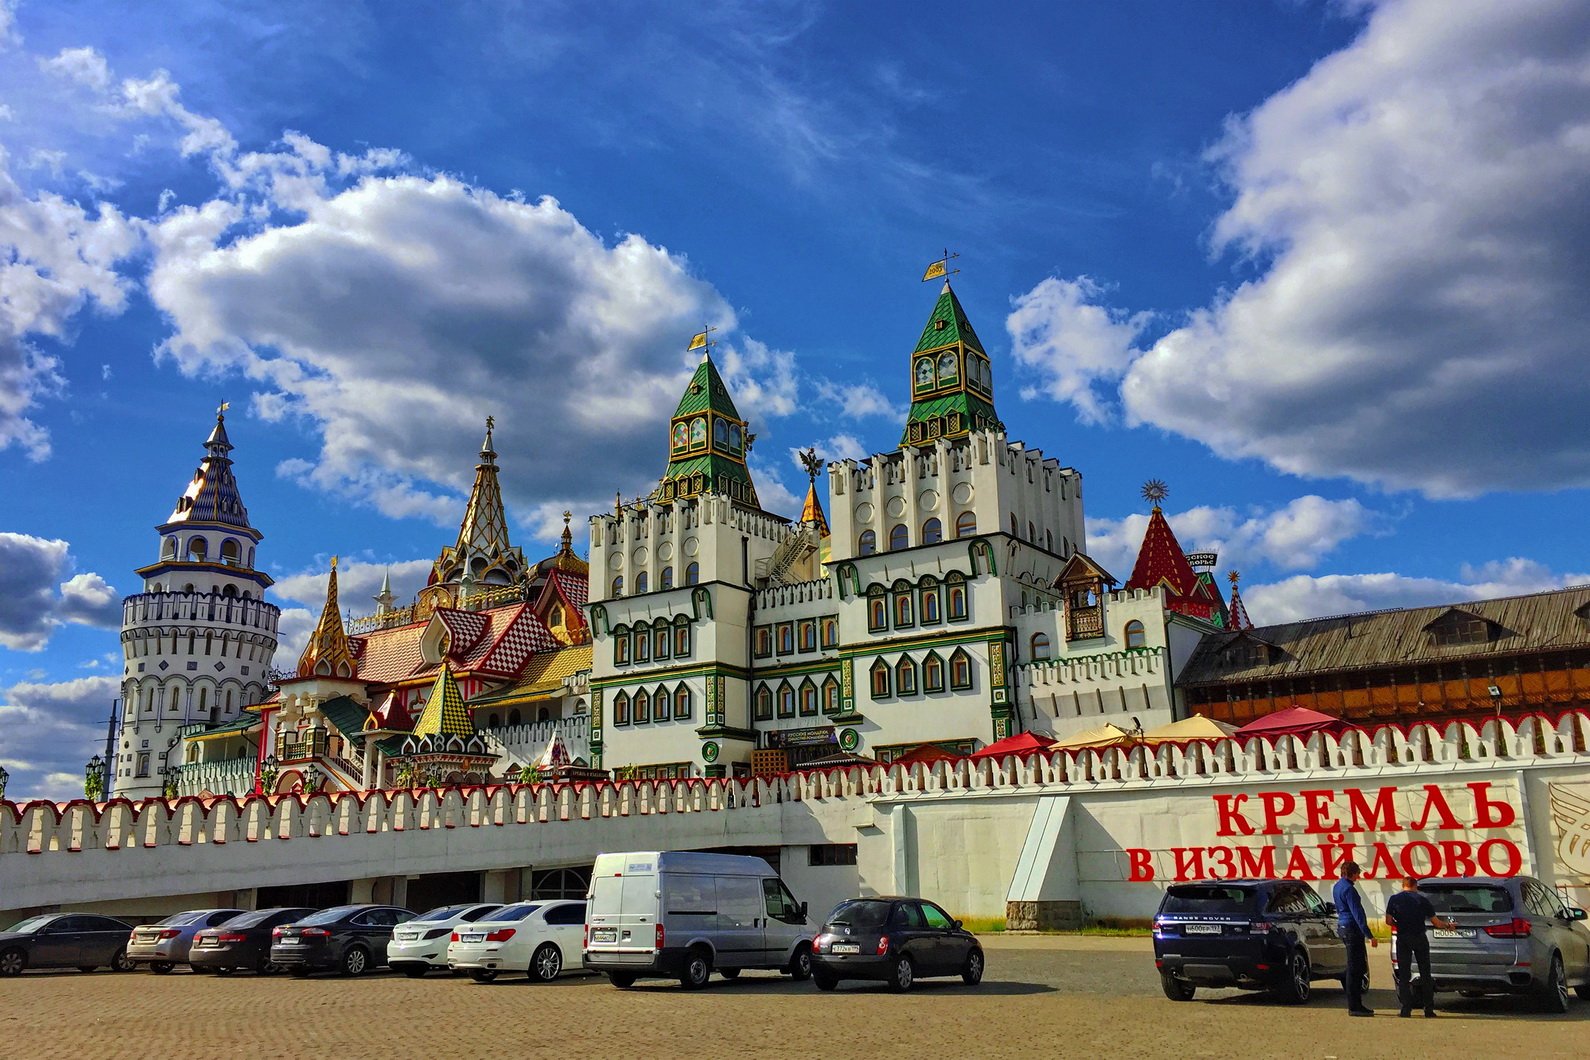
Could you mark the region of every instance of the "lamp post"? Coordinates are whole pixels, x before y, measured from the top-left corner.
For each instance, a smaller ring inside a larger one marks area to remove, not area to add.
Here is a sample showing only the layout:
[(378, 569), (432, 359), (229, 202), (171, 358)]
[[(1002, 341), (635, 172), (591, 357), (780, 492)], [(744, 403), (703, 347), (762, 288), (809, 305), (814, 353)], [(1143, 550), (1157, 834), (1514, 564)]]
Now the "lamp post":
[(2, 766), (0, 766), (0, 800), (4, 799), (5, 792), (9, 777), (9, 772)]
[(272, 793), (279, 770), (279, 762), (277, 756), (273, 753), (265, 758), (261, 763), (259, 778), (260, 794), (268, 795)]
[(318, 765), (310, 765), (305, 771), (303, 783), (303, 791), (307, 796), (319, 791), (324, 782), (324, 774)]
[(157, 771), (163, 778), (162, 794), (168, 800), (176, 797), (179, 789), (179, 781), (181, 770), (181, 766), (164, 765)]
[(85, 765), (84, 797), (91, 801), (97, 801), (102, 797), (104, 789), (105, 763), (101, 756), (96, 754)]

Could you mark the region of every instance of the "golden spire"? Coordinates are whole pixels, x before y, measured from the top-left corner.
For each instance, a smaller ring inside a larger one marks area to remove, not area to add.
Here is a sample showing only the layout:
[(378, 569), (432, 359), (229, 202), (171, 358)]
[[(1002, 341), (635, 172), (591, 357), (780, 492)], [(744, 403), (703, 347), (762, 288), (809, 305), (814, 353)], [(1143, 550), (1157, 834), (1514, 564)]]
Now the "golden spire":
[(340, 613), (338, 600), (337, 559), (334, 555), (331, 560), (326, 599), (321, 616), (299, 660), (297, 674), (298, 678), (326, 677), (353, 678), (355, 673), (355, 664)]
[(817, 456), (814, 446), (799, 453), (799, 459), (809, 478), (809, 487), (800, 519), (804, 524), (816, 524), (822, 537), (828, 537), (830, 532), (815, 484), (822, 467), (822, 460)]

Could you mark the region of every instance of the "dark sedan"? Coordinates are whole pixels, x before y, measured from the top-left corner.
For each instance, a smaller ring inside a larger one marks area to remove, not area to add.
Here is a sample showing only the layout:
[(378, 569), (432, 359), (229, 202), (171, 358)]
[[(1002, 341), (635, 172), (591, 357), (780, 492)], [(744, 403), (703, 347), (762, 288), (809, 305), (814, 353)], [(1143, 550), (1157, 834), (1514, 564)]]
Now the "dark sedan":
[(63, 968), (76, 967), (85, 972), (107, 965), (115, 971), (131, 971), (135, 964), (127, 957), (126, 948), (132, 929), (131, 925), (108, 917), (84, 914), (51, 914), (32, 917), (15, 924), (0, 935), (0, 977), (16, 976), (29, 968)]
[(313, 914), (317, 910), (301, 907), (275, 907), (241, 914), (220, 927), (201, 930), (195, 936), (187, 959), (195, 972), (213, 972), (219, 975), (227, 975), (238, 969), (249, 969), (264, 975), (274, 969), (270, 957), (273, 930), (281, 925), (300, 920)]
[(812, 981), (822, 990), (833, 990), (842, 979), (885, 981), (895, 992), (908, 990), (917, 978), (959, 975), (969, 986), (980, 982), (985, 967), (984, 952), (974, 936), (933, 902), (914, 898), (882, 897), (845, 901), (831, 913), (812, 943)]
[(362, 904), (334, 907), (274, 929), (269, 960), (297, 975), (307, 975), (319, 970), (335, 970), (344, 975), (356, 976), (385, 963), (387, 950), (395, 927), (414, 918), (414, 912), (396, 907)]

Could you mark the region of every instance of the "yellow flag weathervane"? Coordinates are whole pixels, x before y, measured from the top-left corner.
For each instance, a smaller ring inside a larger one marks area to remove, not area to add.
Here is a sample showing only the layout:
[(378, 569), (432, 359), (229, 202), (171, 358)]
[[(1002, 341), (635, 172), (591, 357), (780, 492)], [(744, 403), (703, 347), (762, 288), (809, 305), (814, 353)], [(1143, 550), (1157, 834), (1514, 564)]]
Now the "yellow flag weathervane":
[(694, 335), (688, 347), (687, 352), (703, 349), (708, 349), (714, 344), (710, 338), (710, 334), (717, 329), (708, 325), (704, 325), (704, 330)]
[(947, 280), (948, 276), (958, 273), (960, 269), (949, 269), (949, 262), (959, 257), (958, 253), (951, 253), (946, 249), (943, 257), (931, 263), (927, 268), (922, 278), (922, 282), (927, 282), (941, 277)]

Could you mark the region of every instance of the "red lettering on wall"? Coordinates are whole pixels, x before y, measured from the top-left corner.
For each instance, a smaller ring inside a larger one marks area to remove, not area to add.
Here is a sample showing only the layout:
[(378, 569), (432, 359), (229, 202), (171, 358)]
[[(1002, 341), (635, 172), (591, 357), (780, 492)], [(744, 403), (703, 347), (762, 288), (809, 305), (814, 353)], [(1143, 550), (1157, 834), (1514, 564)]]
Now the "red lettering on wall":
[(1471, 844), (1466, 841), (1456, 840), (1444, 840), (1439, 843), (1444, 875), (1455, 876), (1473, 876), (1478, 874)]
[(1369, 804), (1363, 789), (1346, 789), (1350, 822), (1349, 831), (1357, 832), (1401, 830), (1396, 814), (1394, 797), (1397, 789), (1393, 787), (1382, 787), (1376, 790), (1374, 805)]
[(1283, 878), (1297, 880), (1312, 881), (1318, 879), (1311, 866), (1302, 847), (1293, 847), (1288, 858), (1287, 866)]
[(1439, 822), (1435, 827), (1439, 830), (1458, 830), (1463, 827), (1453, 813), (1440, 787), (1434, 784), (1427, 784), (1422, 787), (1426, 800), (1423, 814), (1409, 826), (1411, 831), (1425, 830), (1432, 814), (1436, 815)]
[(1275, 848), (1270, 845), (1258, 848), (1240, 847), (1236, 848), (1239, 877), (1246, 878), (1270, 879), (1275, 877)]
[(1255, 827), (1242, 815), (1241, 806), (1248, 801), (1249, 796), (1245, 794), (1215, 794), (1214, 798), (1219, 822), (1216, 835), (1223, 837), (1238, 835), (1248, 836), (1255, 834)]
[[(1487, 874), (1500, 877), (1510, 877), (1518, 874), (1522, 867), (1522, 856), (1516, 844), (1507, 839), (1490, 839), (1480, 844), (1477, 851), (1478, 860)], [(1501, 860), (1499, 865), (1496, 858), (1499, 854)]]
[(1155, 880), (1155, 875), (1150, 851), (1146, 849), (1134, 848), (1125, 850), (1128, 857), (1128, 882), (1149, 882)]
[(1399, 865), (1384, 842), (1375, 842), (1373, 846), (1373, 852), (1369, 866), (1365, 868), (1364, 874), (1366, 878), (1393, 877), (1399, 874)]
[(1435, 844), (1425, 841), (1414, 841), (1404, 847), (1401, 854), (1401, 863), (1404, 875), (1421, 876), (1442, 875), (1440, 853)]
[(1296, 803), (1294, 796), (1285, 792), (1264, 792), (1259, 797), (1264, 809), (1264, 822), (1263, 835), (1281, 835), (1279, 820), (1293, 813)]
[(1205, 878), (1202, 848), (1179, 848), (1171, 848), (1174, 859), (1174, 878), (1180, 882)]
[(1341, 832), (1341, 828), (1334, 815), (1334, 791), (1329, 789), (1313, 789), (1298, 792), (1303, 799), (1306, 818), (1305, 832), (1314, 834)]
[(1514, 807), (1508, 803), (1494, 801), (1489, 797), (1490, 781), (1470, 782), (1467, 786), (1473, 793), (1475, 804), (1475, 828), (1486, 829), (1509, 827), (1517, 821), (1517, 813)]

